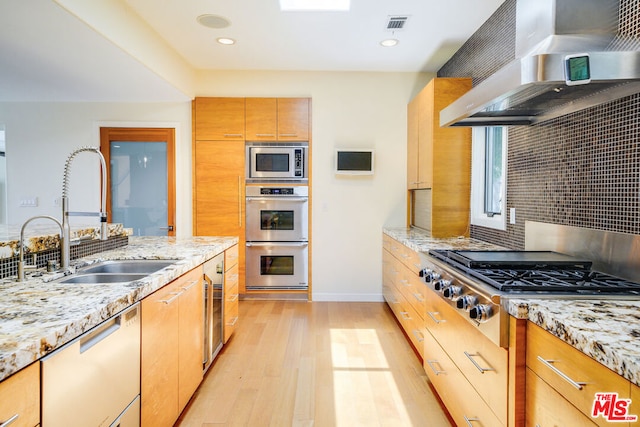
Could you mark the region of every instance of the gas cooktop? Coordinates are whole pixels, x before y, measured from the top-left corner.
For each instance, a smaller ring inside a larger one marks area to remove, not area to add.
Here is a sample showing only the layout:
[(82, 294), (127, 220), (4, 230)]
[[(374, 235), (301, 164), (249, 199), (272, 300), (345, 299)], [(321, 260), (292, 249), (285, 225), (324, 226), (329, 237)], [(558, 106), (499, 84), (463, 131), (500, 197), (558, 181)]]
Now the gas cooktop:
[(472, 251), (450, 250), (429, 250), (430, 255), (490, 286), (502, 292), (535, 292), (540, 293), (565, 292), (581, 294), (618, 293), (640, 294), (640, 284), (591, 269), (591, 261), (549, 251)]

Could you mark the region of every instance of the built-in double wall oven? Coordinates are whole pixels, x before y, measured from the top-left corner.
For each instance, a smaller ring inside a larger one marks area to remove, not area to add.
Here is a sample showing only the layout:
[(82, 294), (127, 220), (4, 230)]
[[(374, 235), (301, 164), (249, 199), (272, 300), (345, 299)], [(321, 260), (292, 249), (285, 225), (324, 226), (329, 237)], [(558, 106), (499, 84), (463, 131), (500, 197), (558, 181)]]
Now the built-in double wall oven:
[(278, 183), (276, 184), (252, 185), (246, 187), (246, 289), (262, 291), (269, 290), (308, 290), (308, 185), (289, 185)]

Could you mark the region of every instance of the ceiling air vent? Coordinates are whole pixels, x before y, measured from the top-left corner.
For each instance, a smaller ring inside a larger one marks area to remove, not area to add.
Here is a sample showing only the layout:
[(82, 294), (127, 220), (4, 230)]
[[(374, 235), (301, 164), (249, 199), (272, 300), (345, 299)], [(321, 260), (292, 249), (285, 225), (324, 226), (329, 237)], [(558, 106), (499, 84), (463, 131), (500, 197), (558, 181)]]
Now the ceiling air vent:
[(387, 22), (386, 26), (386, 30), (392, 31), (396, 31), (401, 30), (403, 29), (406, 23), (409, 18), (409, 16), (389, 16)]

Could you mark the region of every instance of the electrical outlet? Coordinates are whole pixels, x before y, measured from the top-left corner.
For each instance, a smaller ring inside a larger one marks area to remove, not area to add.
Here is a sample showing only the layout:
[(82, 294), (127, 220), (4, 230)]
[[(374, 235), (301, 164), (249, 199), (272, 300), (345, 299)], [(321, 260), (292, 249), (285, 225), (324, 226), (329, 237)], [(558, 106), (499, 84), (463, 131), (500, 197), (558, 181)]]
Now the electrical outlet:
[(37, 207), (38, 205), (38, 198), (34, 196), (35, 197), (31, 197), (25, 198), (20, 200), (19, 205), (21, 207)]
[(514, 208), (510, 208), (510, 224), (516, 224), (516, 209)]

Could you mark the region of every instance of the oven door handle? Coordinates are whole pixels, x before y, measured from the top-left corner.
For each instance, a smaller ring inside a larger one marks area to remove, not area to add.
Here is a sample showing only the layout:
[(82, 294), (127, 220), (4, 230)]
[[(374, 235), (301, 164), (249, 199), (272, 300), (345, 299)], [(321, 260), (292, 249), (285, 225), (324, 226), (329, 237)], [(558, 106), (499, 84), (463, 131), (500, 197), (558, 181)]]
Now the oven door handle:
[(303, 247), (308, 246), (308, 242), (303, 242), (246, 242), (246, 246), (249, 247), (255, 246), (258, 247), (267, 247), (271, 246), (286, 247)]
[(247, 196), (246, 199), (247, 202), (273, 201), (294, 202), (308, 202), (308, 197), (261, 197)]

